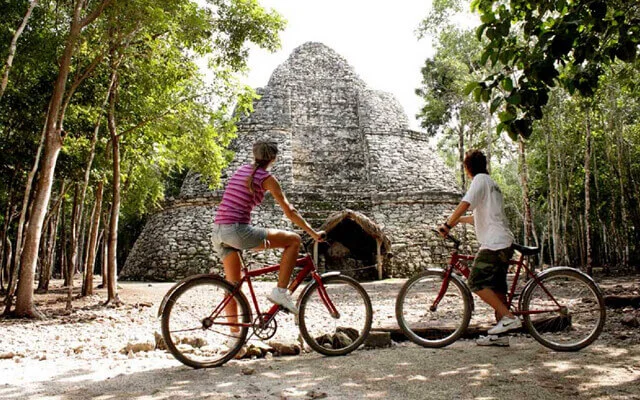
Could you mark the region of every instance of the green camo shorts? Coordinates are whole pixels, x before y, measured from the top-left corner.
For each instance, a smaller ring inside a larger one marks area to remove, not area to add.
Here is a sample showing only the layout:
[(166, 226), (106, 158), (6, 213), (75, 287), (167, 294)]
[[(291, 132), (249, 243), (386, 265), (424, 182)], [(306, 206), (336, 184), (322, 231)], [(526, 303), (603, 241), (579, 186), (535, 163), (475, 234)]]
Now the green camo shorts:
[(514, 252), (512, 246), (496, 251), (485, 249), (480, 250), (476, 255), (468, 280), (468, 285), (473, 292), (488, 288), (500, 293), (506, 294), (508, 290), (507, 285), (507, 273), (509, 262)]

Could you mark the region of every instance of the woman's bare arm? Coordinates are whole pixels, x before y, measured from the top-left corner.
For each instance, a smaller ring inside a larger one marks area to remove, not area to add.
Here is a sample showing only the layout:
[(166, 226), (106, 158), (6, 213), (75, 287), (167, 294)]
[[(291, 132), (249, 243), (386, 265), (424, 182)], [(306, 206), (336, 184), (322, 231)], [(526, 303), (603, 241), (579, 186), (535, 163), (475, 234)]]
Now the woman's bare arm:
[(306, 221), (288, 200), (283, 192), (279, 183), (275, 177), (269, 176), (262, 184), (263, 188), (271, 193), (276, 201), (280, 206), (287, 218), (310, 235), (315, 240), (321, 240), (321, 232), (316, 232)]

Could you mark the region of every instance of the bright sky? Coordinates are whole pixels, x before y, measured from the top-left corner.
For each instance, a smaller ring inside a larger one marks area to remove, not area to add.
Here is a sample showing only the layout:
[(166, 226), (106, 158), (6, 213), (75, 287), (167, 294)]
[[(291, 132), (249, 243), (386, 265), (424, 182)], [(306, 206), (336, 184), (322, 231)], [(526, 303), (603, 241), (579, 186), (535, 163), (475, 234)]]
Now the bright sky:
[(421, 106), (421, 100), (414, 92), (421, 82), (420, 70), (426, 58), (432, 55), (432, 47), (429, 39), (418, 40), (415, 34), (416, 28), (431, 8), (431, 0), (404, 0), (388, 1), (364, 0), (258, 0), (263, 7), (276, 9), (289, 22), (281, 36), (281, 49), (275, 53), (253, 48), (248, 62), (250, 70), (245, 82), (253, 87), (266, 86), (271, 74), (276, 67), (287, 59), (293, 49), (308, 41), (321, 42), (335, 50), (346, 59), (371, 89), (382, 90), (394, 94), (404, 108), (413, 129), (417, 129), (419, 125), (415, 117)]

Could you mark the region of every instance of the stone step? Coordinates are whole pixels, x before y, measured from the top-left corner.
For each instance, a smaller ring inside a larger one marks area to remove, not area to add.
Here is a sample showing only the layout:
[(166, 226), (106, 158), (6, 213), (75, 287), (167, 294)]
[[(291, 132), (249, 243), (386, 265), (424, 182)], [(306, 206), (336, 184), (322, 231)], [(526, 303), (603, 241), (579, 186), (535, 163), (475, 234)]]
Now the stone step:
[[(570, 318), (555, 316), (535, 321), (533, 325), (537, 325), (546, 327), (546, 331), (560, 331), (566, 329), (571, 323)], [(439, 333), (443, 334), (452, 332), (455, 327), (444, 322), (436, 325), (420, 327), (413, 329), (418, 336), (426, 335), (428, 333)], [(395, 323), (394, 323), (370, 329), (373, 332), (388, 332), (391, 336), (392, 340), (397, 341), (406, 341), (408, 339), (400, 327)], [(461, 338), (473, 339), (483, 335), (487, 335), (487, 331), (494, 325), (486, 325), (474, 324), (468, 326)], [(527, 329), (523, 326), (522, 328), (512, 331), (514, 333), (528, 333)]]

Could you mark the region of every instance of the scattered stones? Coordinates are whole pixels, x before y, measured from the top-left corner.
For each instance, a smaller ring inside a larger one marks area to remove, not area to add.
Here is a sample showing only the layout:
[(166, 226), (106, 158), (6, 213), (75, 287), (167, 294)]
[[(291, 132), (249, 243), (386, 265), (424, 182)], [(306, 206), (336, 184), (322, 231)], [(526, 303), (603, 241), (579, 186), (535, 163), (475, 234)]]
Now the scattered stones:
[(314, 390), (310, 390), (306, 395), (307, 398), (312, 399), (320, 399), (327, 398), (328, 396), (326, 392), (322, 392)]
[(633, 328), (637, 328), (640, 327), (640, 321), (637, 316), (631, 315), (626, 315), (628, 316), (624, 316), (621, 322), (623, 325), (628, 326)]
[(158, 350), (167, 350), (167, 346), (162, 335), (158, 332), (156, 332), (158, 331), (154, 332), (155, 345), (155, 349)]
[(15, 353), (11, 352), (7, 352), (5, 353), (0, 353), (0, 359), (11, 359), (15, 357)]
[(187, 344), (195, 348), (200, 348), (206, 346), (207, 344), (206, 340), (203, 339), (199, 337), (192, 338), (190, 337), (186, 337), (179, 340), (179, 343), (183, 344)]
[(155, 348), (155, 344), (150, 342), (137, 342), (133, 343), (129, 342), (120, 352), (123, 354), (127, 354), (131, 352), (136, 353), (144, 351), (153, 351)]
[(253, 345), (249, 345), (246, 353), (246, 357), (249, 358), (261, 358), (265, 355), (264, 354), (260, 348)]
[(244, 369), (243, 367), (241, 371), (243, 375), (253, 375), (255, 373), (255, 369), (254, 368), (246, 367)]
[(353, 343), (353, 341), (346, 333), (340, 332), (336, 332), (336, 333), (333, 338), (333, 342), (332, 344), (334, 349), (340, 349), (345, 348), (349, 346)]
[(368, 336), (363, 345), (367, 348), (380, 348), (389, 347), (392, 345), (391, 336), (389, 332), (371, 331)]
[(296, 343), (287, 343), (276, 341), (271, 341), (267, 343), (274, 349), (274, 355), (284, 356), (295, 355), (300, 354), (301, 350), (300, 346)]

